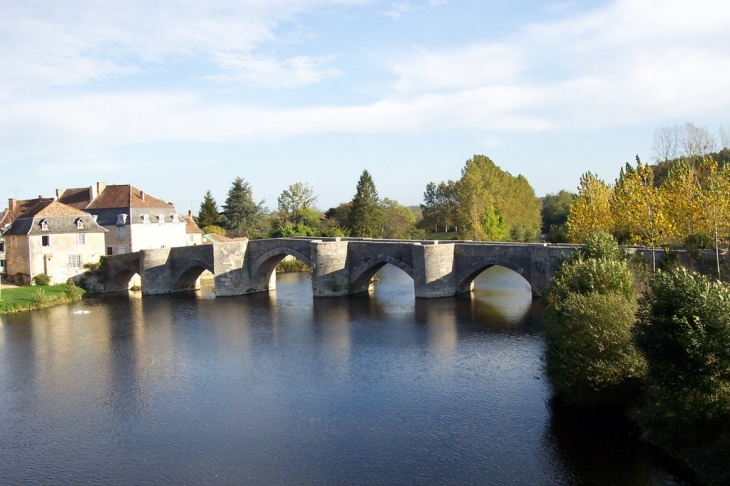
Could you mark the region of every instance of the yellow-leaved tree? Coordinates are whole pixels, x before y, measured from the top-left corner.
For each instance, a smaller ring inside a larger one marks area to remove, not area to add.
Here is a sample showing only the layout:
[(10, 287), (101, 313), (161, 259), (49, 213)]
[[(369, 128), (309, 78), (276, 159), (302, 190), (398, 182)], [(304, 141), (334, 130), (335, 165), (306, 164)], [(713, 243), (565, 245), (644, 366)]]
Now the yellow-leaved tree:
[(598, 231), (609, 233), (613, 225), (613, 219), (610, 206), (611, 190), (605, 183), (589, 171), (581, 176), (577, 196), (570, 208), (567, 222), (568, 232), (568, 239), (573, 242), (582, 243), (586, 237)]
[(730, 167), (719, 168), (717, 163), (711, 157), (705, 157), (700, 164), (702, 190), (701, 195), (701, 206), (704, 217), (702, 221), (706, 232), (713, 236), (716, 250), (717, 268), (718, 279), (720, 279), (719, 237), (727, 234), (730, 229)]
[(664, 211), (669, 221), (669, 228), (672, 232), (666, 236), (673, 239), (680, 245), (691, 235), (699, 235), (704, 233), (703, 223), (702, 194), (701, 184), (694, 166), (682, 160), (676, 163), (668, 170), (667, 175), (659, 190), (661, 194), (660, 199), (664, 205)]
[(637, 155), (637, 165), (635, 169), (629, 163), (622, 169), (614, 187), (610, 205), (614, 215), (615, 231), (627, 235), (629, 241), (643, 244), (652, 247), (652, 266), (656, 268), (655, 250), (656, 246), (663, 242), (673, 231), (665, 210), (666, 204), (663, 198), (665, 194), (653, 186), (653, 171), (651, 167), (642, 163)]

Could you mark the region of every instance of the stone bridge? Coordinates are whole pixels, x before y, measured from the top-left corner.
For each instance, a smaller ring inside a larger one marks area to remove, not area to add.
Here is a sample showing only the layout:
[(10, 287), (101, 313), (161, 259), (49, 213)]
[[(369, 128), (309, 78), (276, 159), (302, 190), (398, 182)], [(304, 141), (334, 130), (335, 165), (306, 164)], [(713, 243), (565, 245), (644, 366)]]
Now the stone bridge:
[(315, 296), (340, 296), (369, 291), (372, 287), (372, 276), (386, 264), (397, 266), (413, 279), (415, 296), (419, 298), (447, 297), (472, 291), (474, 279), (482, 272), (493, 265), (505, 267), (521, 275), (531, 286), (533, 295), (541, 296), (564, 259), (578, 247), (573, 245), (555, 245), (458, 241), (431, 241), (381, 240), (357, 238), (280, 238), (238, 241), (209, 245), (143, 250), (138, 252), (107, 257), (101, 276), (89, 283), (90, 291), (99, 293), (128, 290), (132, 277), (140, 275), (142, 295), (165, 294), (199, 288), (199, 278), (206, 269), (213, 274), (215, 296), (229, 296), (268, 291), (276, 288), (275, 267), (289, 254), (312, 268), (312, 291)]

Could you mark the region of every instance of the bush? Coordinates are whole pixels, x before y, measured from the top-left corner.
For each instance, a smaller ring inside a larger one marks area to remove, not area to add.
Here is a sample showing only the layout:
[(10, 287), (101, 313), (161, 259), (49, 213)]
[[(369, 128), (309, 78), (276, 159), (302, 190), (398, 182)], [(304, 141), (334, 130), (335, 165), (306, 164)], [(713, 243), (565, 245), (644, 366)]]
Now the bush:
[(47, 274), (43, 273), (45, 274), (39, 274), (33, 277), (33, 281), (34, 285), (39, 286), (48, 286), (50, 283), (50, 278)]
[(51, 299), (51, 296), (46, 295), (43, 289), (37, 289), (34, 295), (33, 300), (35, 305), (39, 307), (47, 306)]
[(546, 368), (555, 392), (569, 403), (581, 406), (620, 406), (631, 402), (639, 389), (646, 369), (644, 360), (632, 344), (631, 337), (632, 328), (635, 322), (636, 303), (617, 292), (602, 294), (594, 292), (588, 294), (570, 293), (561, 304), (561, 312), (547, 312), (544, 321), (544, 332), (546, 344)]
[(647, 360), (648, 366), (646, 399), (635, 415), (645, 437), (658, 445), (675, 457), (682, 459), (694, 469), (702, 480), (710, 484), (730, 484), (730, 345), (730, 286), (680, 268), (670, 273), (658, 272), (652, 280), (652, 292), (643, 299), (635, 332), (635, 341)]
[(633, 279), (624, 254), (610, 235), (600, 233), (587, 237), (585, 248), (571, 260), (564, 263), (553, 280), (546, 297), (546, 311), (543, 318), (546, 347), (545, 356), (546, 369), (556, 394), (570, 404), (587, 407), (627, 405), (638, 393), (645, 370), (645, 363), (633, 344), (631, 331), (634, 324), (637, 305)]
[(31, 282), (30, 275), (21, 273), (15, 273), (17, 274), (6, 276), (6, 280), (10, 283), (17, 286), (29, 286)]
[(82, 289), (75, 285), (73, 282), (70, 281), (65, 284), (64, 293), (67, 299), (74, 301), (81, 299), (83, 293)]

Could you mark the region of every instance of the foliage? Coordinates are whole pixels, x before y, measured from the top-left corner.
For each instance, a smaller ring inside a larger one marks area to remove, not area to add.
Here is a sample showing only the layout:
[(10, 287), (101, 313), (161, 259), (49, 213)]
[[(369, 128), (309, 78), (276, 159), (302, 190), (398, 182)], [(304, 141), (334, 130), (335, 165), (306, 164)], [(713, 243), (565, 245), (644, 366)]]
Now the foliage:
[(209, 226), (218, 226), (223, 222), (216, 202), (209, 189), (205, 194), (203, 201), (201, 202), (199, 212), (197, 218), (197, 223), (201, 228)]
[(305, 237), (318, 236), (320, 232), (315, 228), (303, 225), (284, 224), (276, 227), (272, 230), (271, 237), (277, 238), (278, 237), (292, 237), (301, 236)]
[(596, 231), (611, 232), (613, 225), (613, 216), (610, 205), (611, 191), (604, 181), (600, 180), (590, 171), (581, 176), (577, 196), (570, 208), (567, 225), (568, 229), (568, 237), (570, 241), (580, 243), (588, 236)]
[(43, 273), (44, 274), (39, 274), (33, 277), (33, 281), (34, 285), (39, 286), (48, 286), (50, 283), (50, 278), (47, 274)]
[(428, 230), (448, 232), (456, 227), (458, 204), (457, 190), (455, 181), (450, 180), (447, 182), (442, 182), (437, 185), (433, 182), (429, 182), (424, 193), (424, 202), (421, 206), (423, 218), (421, 223), (421, 227)]
[(468, 160), (462, 170), (462, 176), (455, 184), (455, 188), (458, 205), (456, 213), (459, 230), (464, 238), (476, 240), (492, 240), (497, 241), (510, 239), (520, 241), (535, 241), (539, 238), (541, 217), (540, 216), (541, 202), (535, 195), (533, 189), (522, 175), (515, 177), (499, 168), (491, 159), (482, 155), (475, 155), (472, 159)]
[(288, 189), (284, 190), (278, 199), (278, 207), (284, 222), (296, 225), (312, 225), (312, 215), (316, 218), (316, 211), (313, 211), (313, 204), (318, 200), (311, 187), (304, 183), (299, 182), (290, 185)]
[(64, 293), (66, 297), (70, 301), (74, 301), (78, 300), (82, 298), (84, 292), (81, 288), (76, 285), (71, 281), (70, 281), (65, 284), (64, 289)]
[(633, 280), (624, 255), (610, 236), (604, 233), (587, 237), (587, 246), (573, 258), (563, 264), (553, 280), (546, 297), (546, 310), (543, 320), (546, 346), (545, 359), (547, 372), (556, 394), (571, 404), (581, 406), (614, 406), (627, 404), (638, 392), (645, 369), (644, 361), (633, 345), (631, 335), (637, 306)]
[(636, 413), (637, 420), (645, 437), (673, 455), (686, 461), (706, 483), (727, 485), (730, 480), (730, 357), (730, 286), (679, 268), (670, 273), (658, 272), (652, 280), (653, 292), (643, 300), (635, 333), (635, 339), (648, 364), (646, 399)]
[(396, 201), (386, 198), (381, 203), (383, 218), (383, 238), (390, 239), (414, 239), (423, 236), (423, 232), (416, 227), (416, 216), (410, 208), (401, 205)]
[(558, 194), (548, 194), (541, 199), (542, 203), (541, 216), (542, 223), (541, 230), (543, 234), (552, 234), (552, 237), (547, 240), (556, 243), (568, 241), (562, 238), (567, 237), (567, 224), (570, 208), (576, 197), (576, 195), (562, 189)]
[(276, 270), (277, 273), (283, 273), (306, 272), (310, 272), (311, 268), (307, 265), (299, 260), (293, 259), (291, 260), (283, 260), (277, 265)]
[(704, 218), (701, 219), (704, 233), (712, 236), (715, 243), (717, 266), (717, 275), (719, 280), (721, 270), (719, 248), (719, 239), (721, 235), (726, 235), (730, 228), (730, 167), (726, 166), (722, 168), (710, 157), (703, 159), (700, 165), (700, 170), (704, 176), (701, 181), (702, 189), (700, 199), (700, 204)]
[(10, 283), (17, 286), (29, 286), (31, 282), (30, 275), (22, 273), (16, 273), (15, 275), (7, 275), (6, 280)]
[(215, 225), (208, 225), (201, 228), (204, 234), (215, 234), (223, 236), (226, 236), (226, 230), (223, 228), (219, 226)]
[(353, 236), (376, 238), (381, 237), (383, 233), (384, 216), (376, 188), (371, 176), (367, 170), (363, 170), (357, 185), (357, 190), (352, 202), (351, 210), (349, 216), (349, 227)]
[(230, 236), (246, 236), (250, 238), (259, 238), (268, 235), (268, 222), (263, 200), (258, 204), (254, 202), (252, 192), (249, 184), (238, 176), (233, 183), (223, 208), (223, 222), (227, 231)]

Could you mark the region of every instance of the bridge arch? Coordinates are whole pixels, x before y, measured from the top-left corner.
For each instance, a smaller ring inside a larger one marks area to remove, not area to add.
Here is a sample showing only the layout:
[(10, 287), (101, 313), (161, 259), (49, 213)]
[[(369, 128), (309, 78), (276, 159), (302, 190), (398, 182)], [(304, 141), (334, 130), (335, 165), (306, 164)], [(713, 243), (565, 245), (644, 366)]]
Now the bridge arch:
[(506, 268), (513, 271), (518, 274), (532, 287), (529, 272), (513, 261), (506, 261), (489, 258), (471, 264), (471, 265), (458, 274), (456, 280), (456, 287), (457, 293), (462, 293), (471, 291), (475, 279), (484, 271), (494, 266), (498, 266)]
[(303, 253), (293, 248), (283, 246), (270, 249), (259, 256), (251, 265), (250, 269), (250, 274), (253, 282), (264, 282), (268, 283), (270, 289), (275, 288), (275, 270), (277, 265), (287, 256), (292, 256), (310, 267), (314, 266), (310, 256)]
[(193, 258), (188, 260), (184, 266), (176, 271), (172, 278), (172, 289), (175, 290), (192, 289), (196, 288), (196, 284), (201, 274), (206, 270), (207, 270), (214, 274), (214, 268), (211, 262), (200, 258)]
[(388, 263), (398, 268), (410, 276), (415, 281), (413, 268), (404, 261), (393, 256), (384, 255), (380, 258), (369, 260), (354, 268), (350, 275), (350, 279), (352, 292), (364, 292), (369, 290), (372, 277)]
[(106, 286), (109, 291), (125, 291), (130, 289), (132, 281), (135, 276), (140, 276), (141, 274), (139, 267), (131, 264), (124, 264), (126, 265), (116, 266), (110, 270), (107, 279)]

